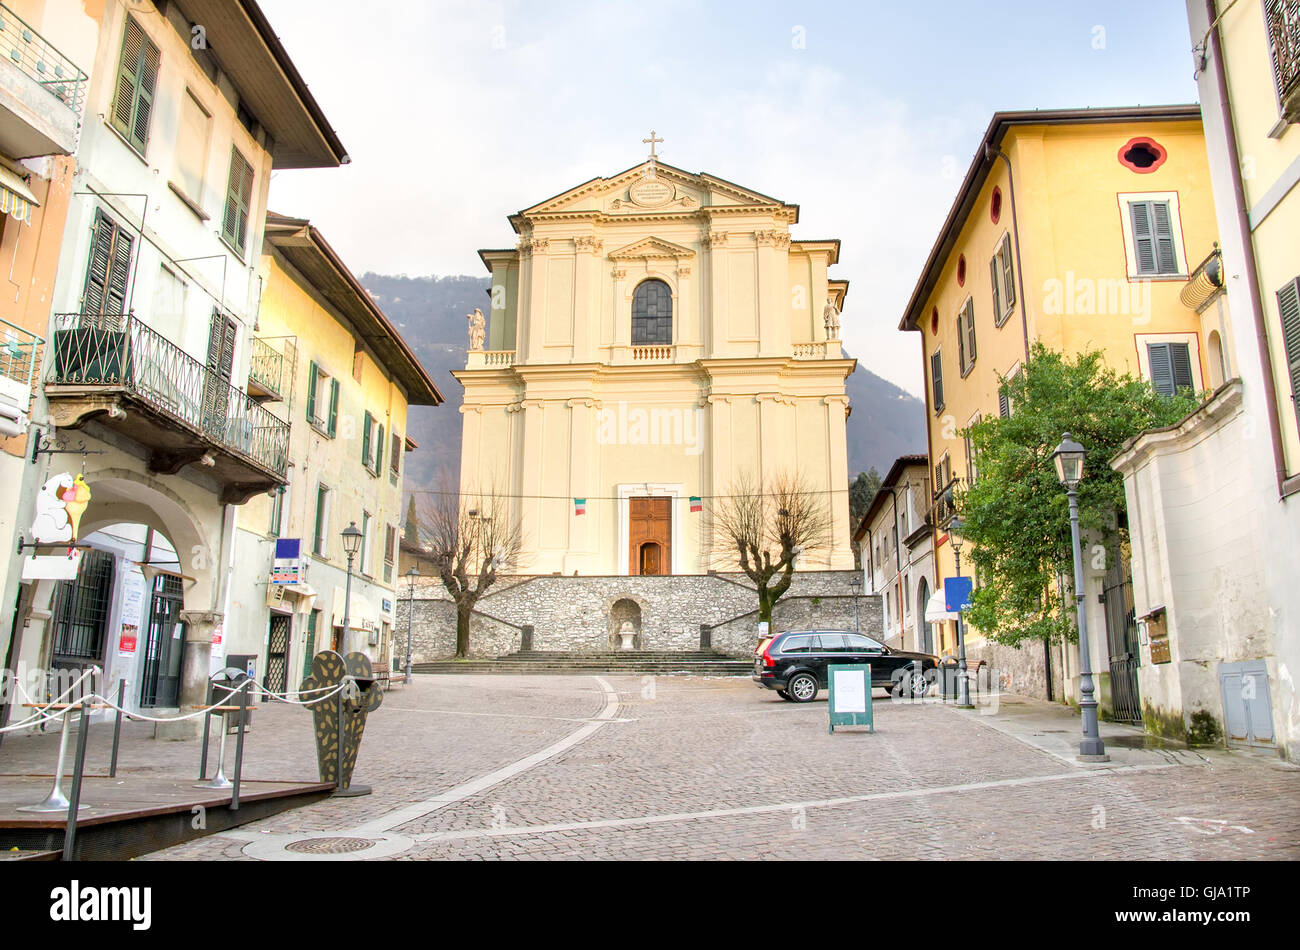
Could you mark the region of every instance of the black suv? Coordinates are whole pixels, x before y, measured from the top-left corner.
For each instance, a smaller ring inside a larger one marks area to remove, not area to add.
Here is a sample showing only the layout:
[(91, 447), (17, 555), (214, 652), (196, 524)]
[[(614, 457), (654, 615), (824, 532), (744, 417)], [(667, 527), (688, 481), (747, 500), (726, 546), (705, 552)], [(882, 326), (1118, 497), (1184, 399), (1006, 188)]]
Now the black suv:
[(828, 664), (870, 664), (872, 669), (872, 687), (895, 689), (905, 696), (923, 696), (933, 677), (926, 679), (925, 672), (936, 667), (937, 658), (927, 654), (892, 650), (881, 643), (859, 633), (826, 631), (789, 631), (762, 639), (756, 648), (753, 681), (763, 687), (776, 690), (783, 699), (803, 703), (814, 701), (820, 690), (828, 687)]

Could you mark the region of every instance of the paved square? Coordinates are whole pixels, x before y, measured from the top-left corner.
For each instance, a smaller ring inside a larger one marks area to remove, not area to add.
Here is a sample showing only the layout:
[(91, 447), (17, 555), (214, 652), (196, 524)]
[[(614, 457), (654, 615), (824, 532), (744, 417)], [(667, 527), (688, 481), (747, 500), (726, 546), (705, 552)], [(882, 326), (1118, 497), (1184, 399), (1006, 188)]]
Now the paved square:
[[(329, 858), (469, 859), (844, 858), (871, 859), (1223, 859), (1300, 857), (1300, 770), (1265, 754), (1146, 747), (1139, 730), (1105, 724), (1112, 764), (1080, 767), (1069, 756), (1080, 727), (1067, 709), (1005, 696), (992, 716), (934, 703), (895, 703), (876, 692), (876, 731), (827, 731), (827, 704), (793, 705), (743, 679), (609, 676), (418, 676), (410, 686), (392, 690), (368, 727), (354, 779), (376, 789), (369, 798), (329, 800), (151, 855), (148, 860), (316, 857), (302, 852), (358, 848)], [(315, 777), (309, 718), (303, 710), (278, 705), (264, 708), (248, 741), (246, 775), (260, 779)], [(122, 761), (133, 768), (150, 755), (197, 756), (194, 747), (131, 737)], [(360, 841), (302, 843), (324, 837)]]

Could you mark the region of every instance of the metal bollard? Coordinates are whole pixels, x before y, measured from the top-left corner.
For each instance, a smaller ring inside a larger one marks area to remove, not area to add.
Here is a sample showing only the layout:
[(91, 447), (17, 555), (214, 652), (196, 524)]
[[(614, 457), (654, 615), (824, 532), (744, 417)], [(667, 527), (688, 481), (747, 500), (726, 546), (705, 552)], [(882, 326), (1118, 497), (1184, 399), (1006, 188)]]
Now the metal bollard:
[(119, 687), (117, 699), (117, 706), (109, 774), (109, 777), (116, 777), (121, 727), (123, 714), (122, 709), (124, 702), (125, 679), (121, 678), (119, 682)]
[(66, 829), (62, 852), (62, 860), (67, 861), (75, 860), (74, 854), (78, 816), (87, 742), (90, 722), (84, 699), (82, 699), (80, 723), (75, 761), (72, 789), (69, 802)]
[(239, 809), (239, 799), (242, 765), (242, 755), (247, 717), (249, 693), (249, 686), (253, 681), (249, 678), (241, 689), (241, 698), (234, 770), (234, 777), (230, 810), (235, 811)]

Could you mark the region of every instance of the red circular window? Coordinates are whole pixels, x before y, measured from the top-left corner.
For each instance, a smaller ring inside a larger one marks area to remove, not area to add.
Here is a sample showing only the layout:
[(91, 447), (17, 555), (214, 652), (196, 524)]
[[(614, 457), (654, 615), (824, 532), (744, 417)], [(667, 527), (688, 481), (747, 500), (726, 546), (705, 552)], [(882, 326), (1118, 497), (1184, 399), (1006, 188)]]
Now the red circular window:
[(939, 324), (939, 314), (936, 306), (932, 311), (930, 325), (932, 335), (937, 335)]
[(990, 216), (993, 223), (998, 223), (1002, 207), (1002, 194), (999, 187), (995, 187), (991, 195), (990, 210)]
[(966, 277), (966, 260), (964, 255), (960, 255), (957, 266), (957, 279), (959, 286), (964, 286), (964, 282)]
[(1119, 150), (1118, 157), (1120, 163), (1136, 173), (1143, 174), (1153, 172), (1163, 164), (1167, 157), (1166, 149), (1149, 137), (1137, 137), (1130, 140)]

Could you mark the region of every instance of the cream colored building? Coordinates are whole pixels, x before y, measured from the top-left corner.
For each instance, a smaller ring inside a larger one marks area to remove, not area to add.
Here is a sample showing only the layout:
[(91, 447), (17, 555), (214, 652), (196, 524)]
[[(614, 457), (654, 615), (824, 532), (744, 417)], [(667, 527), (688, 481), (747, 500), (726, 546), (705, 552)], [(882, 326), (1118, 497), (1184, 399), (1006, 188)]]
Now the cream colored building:
[[(282, 407), (291, 423), (285, 485), (255, 497), (240, 509), (233, 543), (236, 553), (225, 644), (227, 656), (255, 657), (258, 679), (273, 690), (297, 689), (317, 651), (365, 652), (374, 662), (390, 661), (405, 454), (413, 444), (406, 438), (408, 405), (439, 406), (443, 397), (406, 343), (319, 231), (306, 220), (271, 213), (267, 217), (262, 269), (264, 281), (248, 387), (259, 400)], [(352, 523), (364, 536), (352, 564), (351, 599), (347, 604), (347, 562), (340, 533)]]
[(513, 496), (523, 528), (524, 548), (517, 571), (532, 574), (696, 574), (735, 565), (710, 556), (701, 508), (746, 475), (760, 480), (795, 472), (828, 501), (833, 526), (829, 544), (800, 556), (799, 569), (850, 569), (845, 380), (856, 364), (843, 356), (837, 327), (848, 284), (828, 275), (840, 252), (837, 240), (797, 240), (790, 235), (799, 207), (707, 174), (694, 174), (651, 160), (608, 178), (595, 178), (509, 217), (519, 240), (515, 248), (479, 252), (493, 279), (485, 350), (470, 350), (466, 369), (454, 374), (464, 387), (461, 486), (467, 492), (492, 490)]

